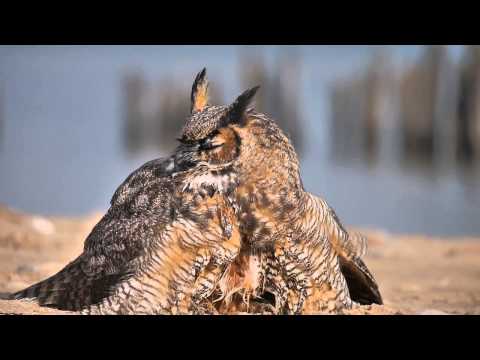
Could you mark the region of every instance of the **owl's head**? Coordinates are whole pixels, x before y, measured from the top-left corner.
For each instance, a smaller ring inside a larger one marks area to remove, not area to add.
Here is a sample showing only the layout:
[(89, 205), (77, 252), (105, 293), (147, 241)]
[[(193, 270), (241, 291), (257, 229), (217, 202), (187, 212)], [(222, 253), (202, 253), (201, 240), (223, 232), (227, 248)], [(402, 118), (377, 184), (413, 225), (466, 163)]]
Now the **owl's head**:
[[(275, 122), (264, 115), (256, 112), (250, 106), (259, 86), (246, 90), (229, 105), (225, 106), (214, 106), (209, 104), (209, 87), (205, 68), (196, 77), (192, 86), (191, 99), (191, 113), (184, 126), (179, 140), (181, 145), (177, 148), (175, 162), (177, 168), (200, 167), (209, 172), (213, 179), (216, 175), (222, 176), (232, 171), (249, 181), (257, 181), (253, 177), (260, 178), (264, 176), (276, 178), (283, 169), (292, 174), (288, 168), (292, 168), (294, 173), (298, 173), (298, 161), (294, 150), (289, 140), (278, 127)], [(203, 179), (209, 178), (204, 175)]]

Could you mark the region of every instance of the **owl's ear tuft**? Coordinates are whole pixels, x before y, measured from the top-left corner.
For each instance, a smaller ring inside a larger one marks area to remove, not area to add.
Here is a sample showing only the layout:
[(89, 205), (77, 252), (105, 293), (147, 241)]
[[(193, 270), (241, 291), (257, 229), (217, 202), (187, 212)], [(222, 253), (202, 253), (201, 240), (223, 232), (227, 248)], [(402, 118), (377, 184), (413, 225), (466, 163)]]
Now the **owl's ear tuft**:
[(243, 92), (230, 106), (225, 117), (226, 122), (231, 123), (240, 123), (244, 120), (246, 112), (254, 97), (260, 87), (261, 86), (256, 86)]
[(206, 68), (203, 68), (203, 70), (197, 74), (197, 75), (192, 86), (191, 99), (191, 114), (198, 111), (202, 111), (208, 102), (208, 81), (206, 75)]

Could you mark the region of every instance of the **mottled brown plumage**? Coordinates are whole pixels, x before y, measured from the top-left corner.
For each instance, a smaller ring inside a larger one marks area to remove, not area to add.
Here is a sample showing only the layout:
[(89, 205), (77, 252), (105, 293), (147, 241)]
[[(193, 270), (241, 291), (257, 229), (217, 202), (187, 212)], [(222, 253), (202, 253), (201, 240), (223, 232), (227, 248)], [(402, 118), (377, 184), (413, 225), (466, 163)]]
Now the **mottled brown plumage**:
[(231, 125), (241, 140), (240, 155), (233, 163), (238, 175), (239, 183), (236, 193), (236, 201), (239, 207), (239, 225), (242, 238), (242, 252), (246, 249), (262, 263), (262, 271), (258, 272), (265, 280), (261, 281), (262, 289), (250, 290), (254, 295), (267, 290), (276, 296), (276, 310), (281, 313), (302, 313), (303, 306), (307, 298), (323, 293), (313, 290), (318, 289), (330, 290), (335, 293), (339, 308), (344, 307), (350, 308), (354, 302), (365, 304), (382, 302), (376, 282), (361, 259), (366, 250), (366, 240), (360, 235), (350, 235), (342, 226), (335, 213), (326, 202), (304, 190), (299, 173), (299, 165), (296, 154), (290, 142), (274, 122), (264, 115), (251, 112), (244, 123)]
[[(366, 251), (366, 240), (360, 235), (347, 233), (332, 208), (323, 200), (305, 191), (300, 178), (297, 155), (290, 141), (271, 118), (247, 108), (256, 88), (245, 92), (234, 104), (244, 104), (235, 106), (235, 111), (221, 107), (211, 107), (208, 111), (217, 113), (207, 121), (202, 121), (202, 116), (192, 119), (191, 129), (201, 138), (206, 134), (217, 133), (222, 139), (222, 149), (237, 147), (231, 160), (238, 184), (233, 195), (242, 242), (240, 256), (229, 265), (219, 282), (217, 289), (227, 304), (238, 294), (248, 307), (249, 298), (263, 298), (268, 291), (275, 296), (276, 313), (302, 313), (305, 301), (311, 302), (326, 292), (333, 292), (339, 309), (343, 307), (349, 308), (355, 303), (365, 304), (383, 303), (375, 280), (361, 259)], [(219, 308), (229, 309), (220, 303)]]
[[(111, 201), (111, 207), (86, 239), (83, 253), (58, 273), (43, 281), (13, 295), (13, 299), (30, 299), (44, 306), (96, 314), (169, 314), (202, 312), (201, 303), (213, 290), (214, 282), (223, 272), (225, 265), (233, 261), (240, 249), (240, 238), (234, 208), (229, 197), (235, 188), (236, 178), (227, 160), (233, 155), (217, 147), (216, 141), (222, 136), (194, 140), (190, 118), (183, 132), (182, 142), (171, 157), (151, 161), (132, 173), (116, 191)], [(204, 72), (198, 75), (192, 90), (192, 119), (206, 108), (206, 81)]]
[(197, 313), (226, 312), (242, 308), (246, 311), (254, 311), (249, 305), (251, 300), (268, 303), (269, 297), (274, 296), (272, 313), (302, 313), (306, 305), (314, 303), (327, 292), (332, 292), (340, 306), (350, 307), (353, 300), (361, 303), (382, 302), (376, 283), (361, 259), (365, 251), (365, 241), (360, 237), (352, 237), (343, 228), (332, 209), (322, 200), (304, 191), (299, 172), (299, 163), (293, 146), (273, 120), (250, 109), (250, 103), (258, 88), (248, 89), (229, 106), (212, 106), (208, 104), (208, 85), (204, 69), (195, 79), (192, 89), (192, 112), (183, 129), (179, 146), (170, 157), (149, 162), (129, 176), (113, 196), (110, 209), (87, 238), (83, 253), (56, 275), (14, 295), (16, 299), (27, 298), (37, 301), (42, 305), (91, 313)]

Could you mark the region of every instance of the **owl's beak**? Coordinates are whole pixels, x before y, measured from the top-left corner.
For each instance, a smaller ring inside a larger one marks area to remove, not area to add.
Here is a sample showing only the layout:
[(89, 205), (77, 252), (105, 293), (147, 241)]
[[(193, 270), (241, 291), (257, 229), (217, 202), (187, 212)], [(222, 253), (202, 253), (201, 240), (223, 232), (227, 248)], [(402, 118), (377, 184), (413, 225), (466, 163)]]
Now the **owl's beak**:
[(198, 161), (196, 154), (199, 149), (199, 143), (182, 143), (177, 149), (175, 156), (175, 168), (181, 171), (191, 168), (195, 165)]

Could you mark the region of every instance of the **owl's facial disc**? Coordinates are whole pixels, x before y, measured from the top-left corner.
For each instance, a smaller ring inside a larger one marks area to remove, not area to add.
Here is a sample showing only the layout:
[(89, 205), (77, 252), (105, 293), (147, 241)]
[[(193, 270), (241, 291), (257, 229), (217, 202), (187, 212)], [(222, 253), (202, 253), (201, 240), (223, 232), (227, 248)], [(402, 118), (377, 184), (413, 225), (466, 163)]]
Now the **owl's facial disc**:
[(231, 192), (237, 185), (237, 178), (232, 163), (239, 151), (239, 145), (237, 137), (234, 131), (229, 128), (222, 128), (212, 132), (212, 133), (198, 141), (182, 142), (177, 151), (175, 157), (175, 168), (181, 171), (186, 171), (189, 175), (184, 177), (184, 184), (183, 191), (190, 191), (205, 196), (207, 195), (212, 196), (217, 192), (226, 194)]
[(240, 148), (240, 139), (235, 130), (228, 126), (222, 128), (213, 130), (210, 134), (198, 140), (187, 140), (183, 137), (179, 140), (181, 144), (177, 149), (175, 153), (175, 169), (178, 171), (185, 171), (189, 169), (198, 168), (206, 171), (211, 170), (221, 170), (231, 165), (232, 161), (239, 156)]
[(240, 149), (240, 139), (236, 131), (229, 127), (224, 127), (212, 132), (207, 138), (203, 139), (199, 142), (199, 156), (201, 160), (205, 161), (214, 166), (218, 166), (230, 164), (234, 159), (238, 157)]

